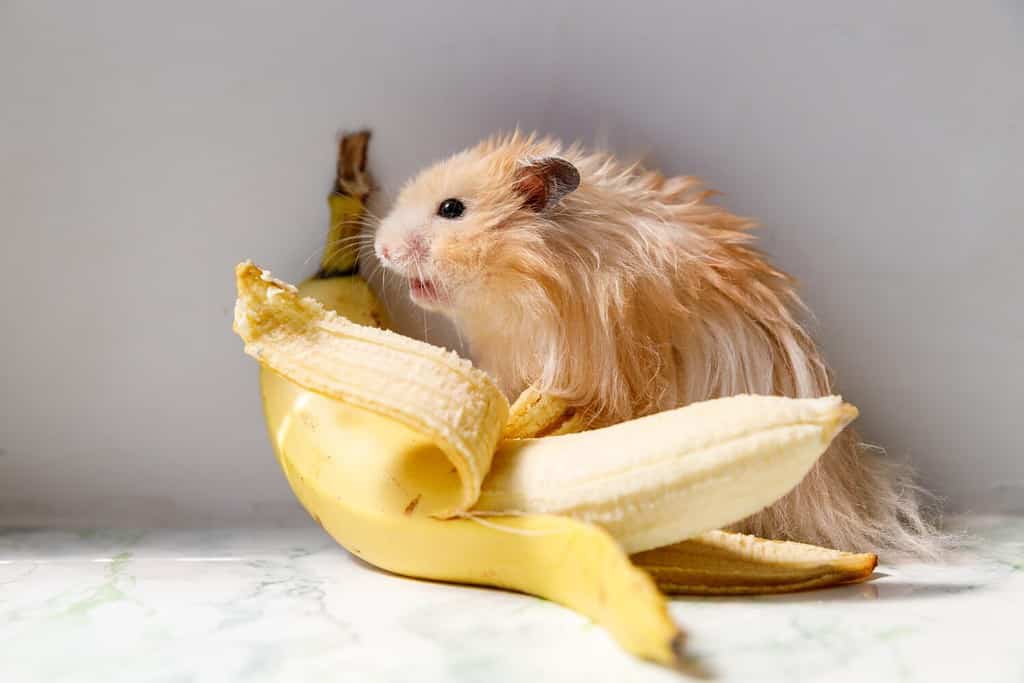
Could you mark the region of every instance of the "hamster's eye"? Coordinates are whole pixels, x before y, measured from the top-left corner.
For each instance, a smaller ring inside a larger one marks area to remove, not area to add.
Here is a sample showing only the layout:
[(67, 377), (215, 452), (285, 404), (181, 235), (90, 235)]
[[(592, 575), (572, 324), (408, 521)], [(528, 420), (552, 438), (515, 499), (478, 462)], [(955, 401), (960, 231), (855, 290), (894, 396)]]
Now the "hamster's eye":
[(438, 215), (447, 219), (456, 219), (463, 215), (465, 208), (464, 204), (459, 199), (453, 198), (448, 198), (440, 203), (437, 212)]

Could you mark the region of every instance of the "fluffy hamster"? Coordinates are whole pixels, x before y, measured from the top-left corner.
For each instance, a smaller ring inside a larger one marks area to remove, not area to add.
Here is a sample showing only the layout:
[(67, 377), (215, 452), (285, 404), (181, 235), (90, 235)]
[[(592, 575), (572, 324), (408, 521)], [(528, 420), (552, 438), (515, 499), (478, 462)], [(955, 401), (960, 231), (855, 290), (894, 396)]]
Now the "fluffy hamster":
[[(494, 375), (511, 398), (528, 384), (565, 399), (599, 426), (701, 400), (742, 393), (814, 396), (832, 393), (829, 373), (817, 348), (796, 317), (803, 307), (790, 278), (752, 247), (751, 222), (707, 201), (710, 194), (695, 177), (671, 177), (551, 139), (516, 134), (491, 138), (423, 171), (406, 185), (377, 229), (373, 248), (384, 266), (408, 280), (412, 301), (453, 319), (479, 364)], [(780, 502), (739, 524), (737, 529), (762, 536), (819, 543), (850, 550), (928, 551), (930, 532), (905, 474), (860, 449), (854, 431), (842, 433), (803, 482)]]

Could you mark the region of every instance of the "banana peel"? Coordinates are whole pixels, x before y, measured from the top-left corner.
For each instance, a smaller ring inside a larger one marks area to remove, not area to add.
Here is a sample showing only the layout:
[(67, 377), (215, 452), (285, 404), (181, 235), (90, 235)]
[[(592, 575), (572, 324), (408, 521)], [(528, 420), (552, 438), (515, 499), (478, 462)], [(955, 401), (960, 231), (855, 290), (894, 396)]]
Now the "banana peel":
[(685, 541), (632, 555), (632, 561), (652, 576), (661, 590), (668, 594), (717, 596), (785, 593), (861, 582), (869, 578), (878, 564), (875, 554), (844, 552), (795, 542), (768, 540), (745, 534), (715, 530)]

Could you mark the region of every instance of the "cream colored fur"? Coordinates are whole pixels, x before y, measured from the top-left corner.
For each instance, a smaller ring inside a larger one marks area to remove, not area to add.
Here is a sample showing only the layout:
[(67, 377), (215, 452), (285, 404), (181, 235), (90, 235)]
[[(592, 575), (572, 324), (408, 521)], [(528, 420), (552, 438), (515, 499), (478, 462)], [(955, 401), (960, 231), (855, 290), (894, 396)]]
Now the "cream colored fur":
[[(822, 356), (798, 319), (804, 308), (789, 276), (769, 264), (752, 246), (751, 222), (707, 201), (710, 193), (693, 177), (668, 178), (635, 165), (622, 165), (612, 156), (518, 133), (486, 141), (423, 172), (403, 189), (394, 208), (377, 229), (376, 250), (391, 246), (384, 264), (408, 277), (429, 281), (443, 294), (440, 301), (423, 303), (450, 316), (465, 336), (477, 361), (496, 377), (511, 397), (530, 383), (579, 407), (594, 427), (718, 396), (746, 393), (816, 396), (835, 392)], [(917, 492), (906, 473), (862, 448), (853, 430), (844, 431), (803, 482), (785, 498), (736, 527), (761, 536), (812, 542), (850, 550), (875, 550), (931, 554), (936, 537), (920, 513)], [(553, 207), (542, 212), (524, 205), (519, 177), (529, 162), (554, 156), (568, 160), (580, 171), (581, 185)], [(449, 196), (463, 200), (466, 214), (455, 221), (436, 216), (437, 205)]]

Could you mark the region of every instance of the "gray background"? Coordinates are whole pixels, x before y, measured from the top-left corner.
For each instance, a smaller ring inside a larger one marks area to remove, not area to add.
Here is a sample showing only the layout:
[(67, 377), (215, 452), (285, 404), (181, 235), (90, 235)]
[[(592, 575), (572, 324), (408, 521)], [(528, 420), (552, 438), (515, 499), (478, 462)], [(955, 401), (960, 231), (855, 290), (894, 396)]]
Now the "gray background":
[[(799, 279), (817, 318), (815, 329), (840, 377), (843, 392), (862, 407), (865, 435), (911, 461), (952, 510), (1023, 510), (1024, 484), (1019, 441), (1024, 330), (1019, 269), (1023, 248), (1024, 18), (1017, 2), (684, 2), (563, 5), (559, 3), (411, 3), (407, 10), (380, 2), (5, 2), (0, 6), (0, 207), (2, 213), (0, 359), (0, 523), (102, 524), (294, 523), (304, 519), (275, 465), (262, 428), (254, 366), (230, 331), (233, 264), (249, 257), (290, 279), (309, 273), (322, 238), (337, 130), (373, 126), (372, 164), (386, 196), (417, 168), (495, 131), (519, 124), (571, 138), (602, 139), (623, 156), (643, 155), (665, 171), (703, 174), (732, 208), (763, 221), (762, 245)], [(403, 315), (407, 332), (423, 333), (423, 317)], [(446, 330), (434, 321), (427, 336), (444, 341)]]

